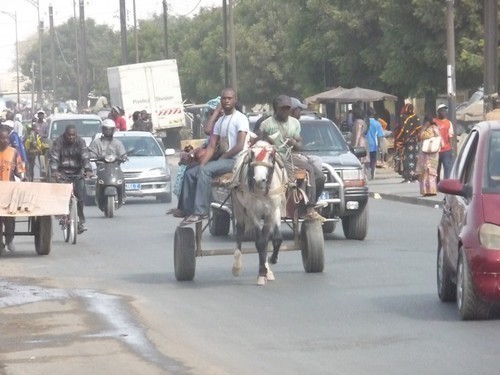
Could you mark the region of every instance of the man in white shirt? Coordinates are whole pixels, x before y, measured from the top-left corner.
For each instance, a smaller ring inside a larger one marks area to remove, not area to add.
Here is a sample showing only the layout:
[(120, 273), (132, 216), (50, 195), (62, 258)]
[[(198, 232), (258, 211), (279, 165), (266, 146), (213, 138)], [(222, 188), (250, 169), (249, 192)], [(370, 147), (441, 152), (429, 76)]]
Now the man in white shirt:
[[(221, 104), (224, 114), (216, 122), (205, 154), (200, 162), (200, 165), (187, 170), (183, 182), (183, 200), (182, 205), (184, 212), (190, 215), (181, 222), (181, 226), (195, 223), (208, 218), (209, 208), (212, 196), (211, 186), (213, 177), (221, 175), (232, 171), (235, 161), (236, 156), (247, 146), (246, 140), (249, 129), (249, 122), (247, 117), (242, 113), (235, 109), (237, 99), (235, 91), (231, 88), (227, 88), (222, 91), (221, 98)], [(216, 153), (217, 145), (221, 154), (217, 160), (211, 160)]]

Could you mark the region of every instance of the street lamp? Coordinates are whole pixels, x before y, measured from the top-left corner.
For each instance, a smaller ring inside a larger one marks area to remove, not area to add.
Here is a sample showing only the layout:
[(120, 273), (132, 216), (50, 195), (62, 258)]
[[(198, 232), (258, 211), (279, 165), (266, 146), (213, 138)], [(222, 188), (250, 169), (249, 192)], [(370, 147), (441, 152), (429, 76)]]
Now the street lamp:
[[(24, 0), (26, 1), (37, 9), (38, 26), (39, 38), (39, 72), (40, 88), (40, 92), (38, 100), (39, 100), (40, 107), (42, 107), (43, 101), (42, 97), (43, 93), (43, 74), (42, 69), (43, 71), (42, 58), (42, 40), (43, 28), (41, 24), (40, 17), (40, 13), (39, 0)], [(33, 104), (32, 102), (32, 106), (33, 108)]]
[(17, 13), (18, 12), (12, 13), (11, 13), (4, 11), (0, 11), (0, 13), (7, 15), (13, 19), (15, 23), (15, 31), (16, 53), (16, 63), (17, 85), (17, 105), (19, 109), (20, 103), (20, 89), (19, 66), (18, 35)]

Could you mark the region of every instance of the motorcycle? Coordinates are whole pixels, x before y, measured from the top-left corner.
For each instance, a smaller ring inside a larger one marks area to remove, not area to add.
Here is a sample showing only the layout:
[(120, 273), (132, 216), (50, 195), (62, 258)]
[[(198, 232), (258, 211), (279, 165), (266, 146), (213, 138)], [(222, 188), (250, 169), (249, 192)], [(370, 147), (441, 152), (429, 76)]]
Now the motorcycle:
[(123, 158), (117, 158), (113, 155), (107, 155), (104, 157), (100, 157), (91, 160), (96, 162), (97, 166), (95, 193), (95, 201), (100, 210), (103, 211), (106, 217), (111, 218), (114, 216), (114, 211), (122, 206), (125, 200), (125, 181), (123, 172), (119, 166), (127, 159)]

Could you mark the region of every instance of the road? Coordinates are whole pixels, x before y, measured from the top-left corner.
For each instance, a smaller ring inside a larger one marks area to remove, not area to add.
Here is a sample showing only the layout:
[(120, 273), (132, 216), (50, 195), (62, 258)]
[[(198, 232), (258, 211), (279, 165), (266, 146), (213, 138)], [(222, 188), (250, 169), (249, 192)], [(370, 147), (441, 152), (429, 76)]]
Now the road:
[[(436, 296), (435, 277), (436, 226), (441, 213), (437, 209), (388, 201), (371, 199), (370, 204), (370, 227), (367, 239), (361, 242), (345, 240), (340, 227), (326, 239), (325, 271), (320, 274), (305, 274), (299, 252), (280, 253), (279, 264), (273, 267), (277, 280), (264, 287), (256, 287), (257, 255), (245, 255), (242, 275), (236, 279), (231, 274), (232, 256), (198, 257), (195, 281), (179, 283), (175, 280), (173, 266), (173, 232), (179, 220), (165, 215), (167, 206), (144, 200), (132, 200), (116, 212), (116, 218), (107, 219), (94, 207), (87, 208), (87, 231), (74, 246), (62, 242), (62, 233), (55, 227), (53, 249), (49, 256), (40, 257), (35, 254), (31, 237), (17, 237), (17, 253), (9, 253), (0, 258), (0, 374), (252, 374), (444, 374), (497, 373), (500, 366), (497, 345), (498, 320), (475, 322), (458, 322), (454, 304), (441, 304)], [(206, 248), (234, 247), (234, 240), (214, 238), (207, 233), (204, 239)]]

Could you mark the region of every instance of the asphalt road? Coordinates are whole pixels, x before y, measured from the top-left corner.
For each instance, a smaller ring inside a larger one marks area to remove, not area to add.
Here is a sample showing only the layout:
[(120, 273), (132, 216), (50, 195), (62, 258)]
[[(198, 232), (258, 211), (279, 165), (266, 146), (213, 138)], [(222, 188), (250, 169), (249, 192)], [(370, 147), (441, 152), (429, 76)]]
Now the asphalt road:
[[(368, 236), (363, 242), (345, 240), (340, 226), (326, 240), (325, 272), (318, 274), (304, 273), (300, 252), (283, 252), (273, 270), (277, 280), (264, 287), (256, 287), (257, 255), (245, 255), (242, 275), (236, 279), (231, 275), (232, 256), (198, 257), (195, 281), (176, 282), (173, 267), (173, 234), (178, 220), (164, 214), (169, 205), (156, 204), (153, 200), (133, 200), (117, 211), (115, 219), (107, 219), (94, 207), (87, 208), (87, 232), (79, 237), (77, 245), (64, 244), (59, 228), (54, 228), (53, 249), (49, 256), (40, 257), (35, 254), (31, 237), (16, 238), (17, 250), (0, 258), (0, 374), (254, 374), (258, 373), (277, 374), (496, 374), (500, 365), (497, 346), (498, 320), (475, 322), (458, 322), (455, 305), (438, 302), (435, 284), (436, 226), (441, 215), (438, 209), (372, 198), (370, 202), (370, 224)], [(207, 248), (234, 248), (234, 240), (215, 238), (206, 233), (203, 244)]]

